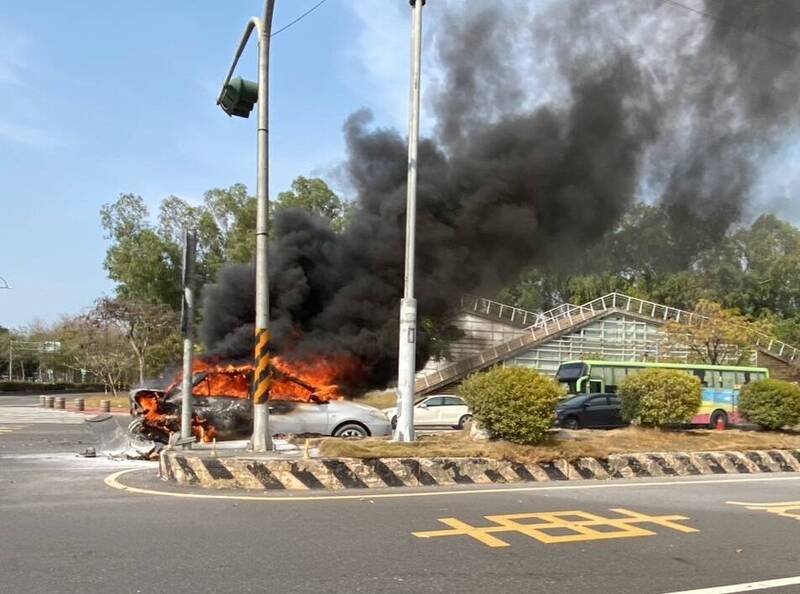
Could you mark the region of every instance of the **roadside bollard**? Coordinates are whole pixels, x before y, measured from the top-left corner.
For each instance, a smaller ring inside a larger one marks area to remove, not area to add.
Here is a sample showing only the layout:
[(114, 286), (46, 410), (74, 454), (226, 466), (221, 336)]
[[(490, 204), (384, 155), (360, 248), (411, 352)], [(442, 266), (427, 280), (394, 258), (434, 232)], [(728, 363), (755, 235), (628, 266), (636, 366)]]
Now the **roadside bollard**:
[(110, 413), (111, 409), (111, 404), (110, 400), (101, 400), (100, 402), (100, 406), (101, 412), (108, 413)]
[(51, 396), (46, 396), (45, 405), (46, 408), (54, 408), (54, 403), (55, 397)]
[(65, 397), (56, 397), (54, 402), (55, 408), (61, 410), (65, 410), (66, 406), (66, 401)]
[(74, 400), (74, 404), (76, 411), (84, 411), (85, 409), (85, 400), (82, 398), (75, 398)]
[(40, 407), (46, 407), (46, 400), (47, 396), (43, 395), (40, 395), (40, 401), (39, 403)]

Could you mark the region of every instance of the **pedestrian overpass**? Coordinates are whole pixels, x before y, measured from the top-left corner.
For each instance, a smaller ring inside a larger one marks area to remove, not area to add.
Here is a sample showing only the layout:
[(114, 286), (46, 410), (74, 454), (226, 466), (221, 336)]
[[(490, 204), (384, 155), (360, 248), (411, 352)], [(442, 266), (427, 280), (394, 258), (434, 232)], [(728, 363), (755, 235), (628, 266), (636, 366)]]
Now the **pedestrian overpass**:
[[(566, 303), (545, 312), (532, 312), (481, 297), (463, 296), (452, 323), (462, 331), (463, 336), (451, 345), (449, 360), (432, 361), (416, 375), (415, 394), (420, 395), (453, 392), (464, 378), (473, 373), (497, 365), (527, 366), (552, 375), (562, 361), (581, 358), (621, 360), (657, 360), (665, 355), (662, 325), (671, 321), (688, 325), (701, 323), (708, 318), (702, 315), (615, 292), (580, 305)], [(795, 381), (800, 380), (800, 349), (764, 334), (757, 334), (751, 351), (752, 364), (769, 368), (773, 377)], [(670, 349), (669, 358), (688, 357), (688, 351)]]

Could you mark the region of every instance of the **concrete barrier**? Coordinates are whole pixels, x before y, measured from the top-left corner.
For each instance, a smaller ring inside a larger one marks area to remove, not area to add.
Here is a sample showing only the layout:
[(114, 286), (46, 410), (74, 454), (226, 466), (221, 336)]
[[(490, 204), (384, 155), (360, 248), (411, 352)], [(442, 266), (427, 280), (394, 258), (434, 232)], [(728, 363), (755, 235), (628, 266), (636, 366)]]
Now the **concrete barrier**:
[(557, 460), (546, 463), (522, 463), (482, 458), (389, 458), (375, 459), (323, 458), (309, 459), (247, 454), (213, 454), (203, 451), (164, 450), (160, 457), (160, 477), (183, 484), (214, 488), (288, 490), (372, 488), (469, 485), (596, 479), (602, 480), (639, 477), (659, 477), (772, 472), (800, 472), (800, 450), (677, 452), (611, 455), (607, 458), (582, 458), (575, 460)]

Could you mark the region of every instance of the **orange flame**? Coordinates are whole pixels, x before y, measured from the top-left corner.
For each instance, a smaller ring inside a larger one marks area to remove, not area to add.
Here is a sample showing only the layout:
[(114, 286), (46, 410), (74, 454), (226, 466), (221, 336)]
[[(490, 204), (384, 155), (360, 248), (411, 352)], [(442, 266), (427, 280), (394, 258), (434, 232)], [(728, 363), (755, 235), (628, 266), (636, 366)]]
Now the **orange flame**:
[[(301, 360), (273, 357), (270, 361), (271, 369), (270, 400), (285, 400), (309, 402), (326, 402), (345, 398), (339, 384), (355, 384), (364, 372), (364, 367), (356, 358), (335, 355)], [(220, 363), (215, 360), (194, 360), (193, 374), (205, 374), (192, 388), (192, 395), (197, 398), (222, 397), (246, 399), (251, 397), (254, 366), (250, 364), (239, 365)], [(138, 401), (145, 411), (144, 420), (147, 425), (169, 434), (179, 426), (177, 416), (165, 414), (161, 411), (159, 398), (156, 394), (150, 395), (138, 396)], [(192, 422), (192, 433), (202, 442), (209, 442), (218, 435), (217, 429), (195, 415)], [(181, 384), (183, 378), (179, 375), (164, 393), (169, 394)]]

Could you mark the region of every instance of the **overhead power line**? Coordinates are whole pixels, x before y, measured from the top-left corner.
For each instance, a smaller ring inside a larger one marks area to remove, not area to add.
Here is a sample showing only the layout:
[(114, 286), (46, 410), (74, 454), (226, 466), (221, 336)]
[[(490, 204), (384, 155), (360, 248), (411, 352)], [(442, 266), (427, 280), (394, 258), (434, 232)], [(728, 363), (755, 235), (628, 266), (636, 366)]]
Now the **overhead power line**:
[(674, 0), (661, 0), (661, 1), (705, 17), (722, 24), (728, 27), (751, 35), (774, 44), (776, 44), (788, 49), (800, 52), (800, 46), (757, 32), (759, 31), (752, 30), (739, 26), (728, 20), (722, 19), (715, 15), (686, 5)]
[(305, 12), (287, 24), (272, 33), (269, 37), (273, 37), (284, 31), (288, 29), (309, 15), (325, 3), (328, 0), (321, 0)]

